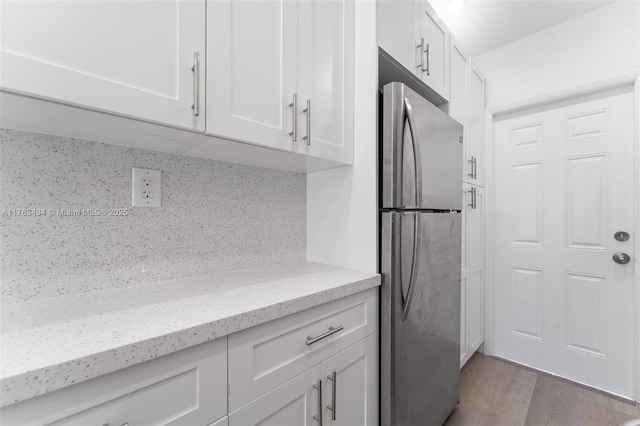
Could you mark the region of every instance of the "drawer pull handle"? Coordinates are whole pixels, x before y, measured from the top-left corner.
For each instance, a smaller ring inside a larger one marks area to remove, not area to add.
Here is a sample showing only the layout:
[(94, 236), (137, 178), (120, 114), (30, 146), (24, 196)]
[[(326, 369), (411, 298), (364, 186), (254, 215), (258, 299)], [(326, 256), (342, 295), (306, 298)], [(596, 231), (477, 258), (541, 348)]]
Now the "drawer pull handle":
[(343, 326), (339, 326), (337, 327), (329, 327), (328, 331), (316, 337), (308, 336), (307, 337), (306, 345), (310, 345), (319, 341), (334, 334), (343, 330), (344, 328)]

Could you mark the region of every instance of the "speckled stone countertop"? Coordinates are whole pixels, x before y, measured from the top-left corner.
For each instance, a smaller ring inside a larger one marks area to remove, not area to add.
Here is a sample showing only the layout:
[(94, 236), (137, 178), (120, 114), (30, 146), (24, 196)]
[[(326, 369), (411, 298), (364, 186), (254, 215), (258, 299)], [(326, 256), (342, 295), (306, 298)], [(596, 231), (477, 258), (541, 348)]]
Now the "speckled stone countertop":
[(308, 262), (292, 263), (176, 280), (153, 284), (95, 292), (3, 306), (0, 331), (1, 389), (0, 407), (55, 390), (223, 336), (380, 285), (379, 275)]

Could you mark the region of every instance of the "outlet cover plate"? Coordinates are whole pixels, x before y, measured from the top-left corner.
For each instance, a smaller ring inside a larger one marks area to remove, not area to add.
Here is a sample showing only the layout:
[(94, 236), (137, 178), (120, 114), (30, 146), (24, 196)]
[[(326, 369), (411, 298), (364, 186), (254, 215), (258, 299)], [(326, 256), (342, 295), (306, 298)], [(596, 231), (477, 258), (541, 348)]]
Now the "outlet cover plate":
[(144, 169), (134, 167), (132, 170), (132, 206), (149, 207), (161, 207), (161, 170)]

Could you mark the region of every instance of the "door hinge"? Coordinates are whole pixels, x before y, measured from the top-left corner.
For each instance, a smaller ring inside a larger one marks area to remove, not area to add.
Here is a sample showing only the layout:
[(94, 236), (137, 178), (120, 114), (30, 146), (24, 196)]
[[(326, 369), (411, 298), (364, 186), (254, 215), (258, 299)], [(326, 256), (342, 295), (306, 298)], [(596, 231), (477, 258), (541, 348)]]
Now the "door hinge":
[(459, 136), (459, 143), (461, 143), (462, 145), (463, 141), (463, 136)]

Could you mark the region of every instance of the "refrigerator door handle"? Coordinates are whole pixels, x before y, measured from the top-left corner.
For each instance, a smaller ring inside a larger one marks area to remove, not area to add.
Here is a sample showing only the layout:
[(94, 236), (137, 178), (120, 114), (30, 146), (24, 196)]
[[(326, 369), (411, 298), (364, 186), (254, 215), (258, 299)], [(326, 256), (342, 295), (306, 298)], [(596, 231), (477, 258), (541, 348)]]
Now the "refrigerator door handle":
[(419, 252), (420, 243), (421, 243), (419, 228), (420, 228), (420, 213), (414, 211), (414, 223), (413, 248), (411, 268), (409, 283), (406, 297), (402, 294), (402, 320), (404, 322), (409, 312), (413, 294), (414, 285), (416, 278), (418, 268)]
[(421, 203), (422, 191), (422, 183), (421, 160), (419, 144), (417, 137), (417, 130), (414, 118), (413, 110), (409, 100), (406, 96), (404, 99), (404, 112), (405, 118), (409, 124), (409, 130), (410, 130), (414, 159), (415, 177), (414, 175), (416, 198), (415, 207), (419, 207), (423, 204)]

